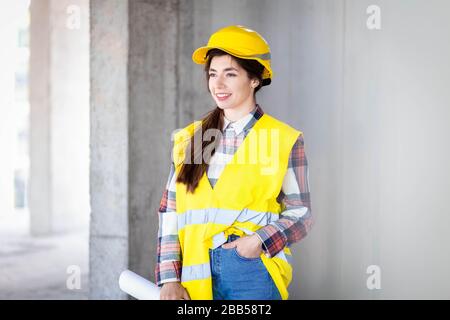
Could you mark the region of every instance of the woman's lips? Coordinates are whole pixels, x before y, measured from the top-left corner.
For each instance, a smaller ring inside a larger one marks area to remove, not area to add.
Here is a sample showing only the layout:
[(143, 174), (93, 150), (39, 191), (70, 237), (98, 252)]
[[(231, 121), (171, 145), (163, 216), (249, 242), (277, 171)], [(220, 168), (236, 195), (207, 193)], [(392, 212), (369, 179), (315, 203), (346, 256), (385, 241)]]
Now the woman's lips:
[(217, 99), (220, 101), (224, 101), (230, 97), (232, 95), (230, 94), (216, 94)]

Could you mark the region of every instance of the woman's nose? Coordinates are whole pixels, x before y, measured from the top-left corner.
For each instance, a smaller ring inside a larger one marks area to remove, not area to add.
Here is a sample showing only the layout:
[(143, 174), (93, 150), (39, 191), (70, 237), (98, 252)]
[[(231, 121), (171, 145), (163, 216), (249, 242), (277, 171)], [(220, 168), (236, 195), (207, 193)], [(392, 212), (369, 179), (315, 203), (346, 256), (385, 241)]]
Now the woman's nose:
[(217, 76), (215, 83), (215, 87), (220, 88), (226, 87), (225, 86), (223, 77), (219, 76), (218, 78)]
[(220, 74), (218, 74), (216, 78), (217, 81), (221, 83), (225, 82), (226, 78), (227, 78), (226, 75), (227, 74), (222, 73)]

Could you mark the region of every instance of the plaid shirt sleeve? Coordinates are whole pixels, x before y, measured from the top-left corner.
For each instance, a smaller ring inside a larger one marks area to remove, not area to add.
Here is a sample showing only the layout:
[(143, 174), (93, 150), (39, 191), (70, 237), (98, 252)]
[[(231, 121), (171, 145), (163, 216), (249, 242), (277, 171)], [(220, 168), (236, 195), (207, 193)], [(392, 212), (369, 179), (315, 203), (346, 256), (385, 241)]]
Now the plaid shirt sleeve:
[(280, 214), (279, 220), (275, 221), (260, 229), (256, 233), (262, 242), (265, 253), (269, 258), (274, 256), (282, 250), (285, 246), (289, 246), (303, 239), (309, 232), (313, 224), (313, 218), (311, 214), (311, 208), (309, 188), (309, 173), (307, 165), (307, 160), (304, 149), (304, 142), (302, 133), (298, 138), (291, 151), (287, 171), (283, 181), (282, 189), (278, 198), (284, 209)]
[(172, 163), (167, 184), (160, 203), (160, 207), (158, 212), (159, 222), (157, 254), (157, 263), (155, 269), (155, 277), (157, 285), (161, 287), (164, 283), (171, 282), (181, 282), (181, 251), (177, 229), (176, 200), (176, 190), (175, 185), (176, 177), (174, 164)]

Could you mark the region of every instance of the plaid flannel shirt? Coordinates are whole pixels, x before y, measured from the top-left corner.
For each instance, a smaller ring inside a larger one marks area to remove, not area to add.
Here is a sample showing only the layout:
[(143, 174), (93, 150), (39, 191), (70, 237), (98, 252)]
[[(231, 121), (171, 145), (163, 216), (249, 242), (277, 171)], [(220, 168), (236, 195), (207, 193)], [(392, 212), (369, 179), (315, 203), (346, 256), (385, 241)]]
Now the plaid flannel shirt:
[[(311, 214), (311, 209), (307, 160), (304, 149), (303, 135), (300, 135), (292, 148), (289, 159), (288, 166), (277, 201), (285, 206), (280, 215), (279, 219), (256, 231), (263, 245), (263, 250), (268, 257), (273, 257), (285, 247), (297, 242), (305, 237), (313, 225), (313, 218)], [(178, 238), (176, 204), (176, 177), (174, 164), (172, 162), (167, 184), (162, 197), (158, 213), (159, 217), (159, 224), (157, 254), (157, 262), (155, 270), (155, 278), (158, 286), (168, 282), (181, 281), (181, 269), (182, 261), (180, 245)], [(252, 112), (233, 123), (224, 117), (223, 136), (211, 160), (206, 174), (213, 188), (226, 164), (233, 156), (237, 149), (256, 122), (264, 113), (260, 106), (256, 105)]]

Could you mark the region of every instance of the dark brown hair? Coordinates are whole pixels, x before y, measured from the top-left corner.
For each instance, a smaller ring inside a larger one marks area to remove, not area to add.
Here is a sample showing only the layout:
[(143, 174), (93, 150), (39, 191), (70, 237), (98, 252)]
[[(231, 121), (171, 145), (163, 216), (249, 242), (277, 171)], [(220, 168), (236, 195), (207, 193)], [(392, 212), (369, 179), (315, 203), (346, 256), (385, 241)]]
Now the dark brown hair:
[[(201, 139), (207, 130), (212, 129), (222, 130), (224, 111), (217, 106), (206, 114), (202, 120), (201, 129), (197, 129), (191, 139), (186, 149), (186, 155), (185, 160), (179, 173), (176, 182), (182, 183), (187, 185), (187, 191), (193, 193), (198, 185), (201, 178), (208, 168), (210, 159), (214, 153), (220, 141), (216, 138), (211, 141)], [(247, 73), (250, 79), (258, 79), (260, 84), (254, 89), (254, 95), (262, 86), (270, 84), (270, 79), (262, 80), (262, 75), (265, 67), (255, 60), (243, 59), (231, 56)], [(228, 55), (228, 53), (218, 49), (211, 49), (207, 54), (207, 61), (204, 70), (206, 74), (206, 83), (209, 92), (209, 71), (212, 58), (218, 56)], [(212, 149), (210, 155), (204, 151)], [(194, 144), (194, 140), (203, 142)]]

